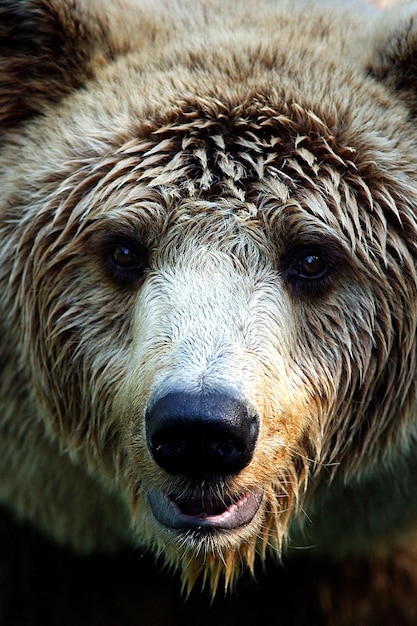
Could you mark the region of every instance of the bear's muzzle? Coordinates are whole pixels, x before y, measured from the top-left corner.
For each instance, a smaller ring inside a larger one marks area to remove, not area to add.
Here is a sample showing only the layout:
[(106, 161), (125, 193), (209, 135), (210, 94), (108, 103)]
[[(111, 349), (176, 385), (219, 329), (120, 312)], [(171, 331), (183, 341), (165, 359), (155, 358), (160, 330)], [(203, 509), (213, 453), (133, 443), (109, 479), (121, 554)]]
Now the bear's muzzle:
[(164, 525), (173, 528), (233, 529), (249, 524), (259, 508), (262, 498), (262, 492), (238, 494), (234, 496), (226, 496), (219, 487), (228, 476), (236, 475), (250, 463), (254, 452), (259, 432), (259, 417), (240, 400), (225, 393), (208, 393), (194, 394), (183, 392), (173, 392), (159, 399), (146, 413), (147, 445), (154, 460), (163, 470), (183, 480), (198, 485), (205, 484), (205, 489), (196, 486), (187, 496), (168, 494), (152, 489), (148, 490), (148, 500), (155, 518)]

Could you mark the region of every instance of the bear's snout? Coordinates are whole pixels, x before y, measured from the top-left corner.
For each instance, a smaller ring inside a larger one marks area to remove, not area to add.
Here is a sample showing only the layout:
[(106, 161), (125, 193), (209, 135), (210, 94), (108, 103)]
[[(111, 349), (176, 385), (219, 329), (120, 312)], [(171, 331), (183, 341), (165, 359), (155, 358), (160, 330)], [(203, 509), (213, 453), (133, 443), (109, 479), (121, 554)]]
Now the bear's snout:
[(259, 419), (255, 412), (251, 411), (245, 403), (233, 396), (222, 393), (193, 394), (184, 392), (172, 392), (159, 399), (146, 413), (146, 422), (147, 444), (151, 454), (158, 465), (172, 475), (182, 474), (191, 477), (199, 477), (209, 475), (229, 475), (238, 473), (249, 464), (254, 452), (259, 430)]

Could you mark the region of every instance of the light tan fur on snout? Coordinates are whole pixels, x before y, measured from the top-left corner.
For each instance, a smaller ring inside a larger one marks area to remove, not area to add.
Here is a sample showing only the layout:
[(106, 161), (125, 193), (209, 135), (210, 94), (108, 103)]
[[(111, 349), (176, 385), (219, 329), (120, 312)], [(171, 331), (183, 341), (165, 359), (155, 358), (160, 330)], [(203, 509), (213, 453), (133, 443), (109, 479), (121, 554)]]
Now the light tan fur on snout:
[[(417, 273), (416, 90), (414, 71), (417, 49), (413, 7), (386, 16), (364, 4), (269, 0), (87, 3), (82, 0), (6, 0), (0, 7), (0, 18), (10, 53), (0, 52), (0, 495), (2, 502), (56, 540), (82, 551), (116, 549), (126, 544), (149, 548), (180, 570), (187, 589), (202, 575), (214, 592), (221, 580), (226, 587), (238, 577), (243, 563), (253, 569), (255, 558), (293, 547), (316, 546), (316, 551), (335, 555), (388, 553), (414, 534), (417, 515), (415, 490)], [(177, 390), (186, 393), (224, 393), (237, 398), (259, 416), (259, 431), (252, 459), (239, 473), (203, 479), (197, 490), (207, 498), (241, 503), (248, 494), (259, 494), (260, 505), (250, 522), (240, 528), (205, 533), (168, 528), (157, 521), (149, 504), (149, 493), (192, 495), (198, 488), (187, 476), (170, 474), (155, 462), (146, 441), (146, 413), (161, 398)], [(123, 246), (144, 264), (133, 280), (113, 261)], [(299, 276), (310, 262), (324, 268), (321, 275)]]

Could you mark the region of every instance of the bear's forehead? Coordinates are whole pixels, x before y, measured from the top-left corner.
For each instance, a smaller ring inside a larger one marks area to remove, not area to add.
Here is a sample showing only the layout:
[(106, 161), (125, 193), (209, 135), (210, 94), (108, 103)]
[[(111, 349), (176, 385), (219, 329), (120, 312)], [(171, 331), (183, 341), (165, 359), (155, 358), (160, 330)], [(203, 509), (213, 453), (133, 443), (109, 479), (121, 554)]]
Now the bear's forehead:
[[(117, 146), (100, 162), (93, 162), (90, 178), (84, 165), (75, 175), (71, 196), (74, 201), (82, 194), (89, 202), (81, 202), (92, 219), (82, 217), (84, 225), (91, 223), (97, 231), (97, 219), (105, 228), (125, 228), (126, 232), (147, 232), (151, 246), (175, 223), (175, 232), (187, 232), (189, 236), (200, 236), (201, 230), (217, 232), (237, 226), (277, 234), (283, 228), (286, 234), (292, 228), (325, 233), (338, 233), (342, 227), (347, 230), (349, 240), (355, 237), (350, 218), (341, 225), (339, 212), (342, 205), (346, 211), (355, 210), (359, 201), (369, 207), (368, 189), (359, 176), (354, 161), (357, 152), (351, 147), (344, 145), (342, 134), (334, 120), (324, 120), (312, 111), (297, 104), (274, 106), (258, 97), (245, 104), (224, 103), (212, 98), (202, 98), (179, 102), (170, 113), (137, 125), (121, 145)], [(64, 184), (67, 190), (71, 181), (66, 180)]]
[[(221, 101), (214, 98), (196, 98), (179, 102), (168, 114), (138, 124), (126, 139), (99, 166), (103, 174), (98, 185), (100, 198), (104, 196), (110, 200), (100, 204), (102, 215), (112, 206), (124, 207), (118, 215), (124, 214), (126, 206), (158, 206), (157, 212), (178, 212), (180, 207), (184, 219), (187, 212), (193, 220), (197, 215), (202, 216), (205, 203), (221, 217), (222, 213), (256, 217), (257, 209), (262, 205), (264, 217), (272, 205), (274, 210), (295, 198), (303, 204), (300, 194), (304, 197), (309, 193), (329, 196), (329, 202), (333, 202), (332, 192), (341, 180), (355, 179), (358, 170), (353, 162), (356, 151), (345, 144), (335, 120), (325, 121), (312, 111), (297, 104), (273, 106), (264, 98), (257, 96), (243, 104)], [(97, 181), (97, 166), (91, 178), (94, 185)], [(86, 187), (85, 167), (81, 186)]]
[(340, 172), (352, 169), (353, 148), (343, 145), (336, 126), (332, 128), (313, 112), (296, 104), (273, 107), (259, 99), (255, 99), (245, 105), (228, 105), (213, 98), (182, 103), (164, 119), (149, 123), (122, 149), (121, 154), (136, 155), (138, 162), (135, 169), (140, 173), (140, 181), (152, 187), (179, 186), (183, 193), (204, 198), (227, 195), (242, 200), (250, 200), (251, 193), (259, 191), (259, 183), (268, 178), (281, 178), (290, 188), (293, 181), (301, 176), (311, 181), (319, 176), (328, 176), (329, 169)]
[[(83, 152), (59, 172), (55, 171), (49, 180), (52, 192), (45, 206), (57, 213), (57, 221), (81, 221), (81, 228), (98, 228), (97, 220), (106, 228), (125, 228), (126, 232), (148, 232), (151, 244), (172, 224), (198, 232), (199, 228), (221, 228), (223, 217), (233, 217), (244, 226), (254, 226), (275, 235), (282, 230), (284, 240), (290, 228), (341, 237), (354, 248), (363, 237), (373, 239), (378, 231), (374, 226), (375, 220), (383, 222), (373, 198), (383, 183), (370, 181), (369, 170), (364, 178), (359, 169), (361, 153), (347, 141), (346, 124), (339, 123), (334, 111), (325, 116), (297, 103), (273, 103), (258, 95), (243, 103), (204, 97), (180, 100), (163, 114), (132, 123), (124, 135), (115, 137), (105, 154)], [(390, 206), (385, 202), (381, 212), (391, 212)]]

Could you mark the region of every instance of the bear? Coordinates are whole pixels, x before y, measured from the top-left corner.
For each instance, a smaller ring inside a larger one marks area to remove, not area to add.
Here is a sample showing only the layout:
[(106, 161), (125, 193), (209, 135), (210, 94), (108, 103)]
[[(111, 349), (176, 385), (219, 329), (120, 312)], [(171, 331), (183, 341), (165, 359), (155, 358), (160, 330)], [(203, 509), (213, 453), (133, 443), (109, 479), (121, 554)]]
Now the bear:
[(417, 535), (416, 456), (417, 182), (416, 6), (397, 7), (383, 12), (369, 4), (296, 0), (199, 0), (93, 0), (2, 0), (0, 7), (0, 199), (0, 501), (17, 519), (30, 523), (50, 539), (81, 554), (119, 551), (128, 545), (149, 551), (179, 573), (186, 593), (199, 584), (231, 591), (243, 570), (253, 571), (257, 562), (303, 552), (313, 559), (390, 558), (414, 548)]

